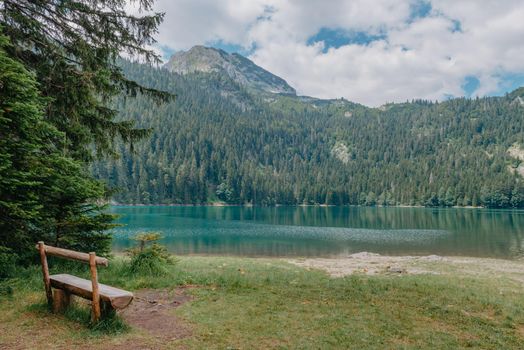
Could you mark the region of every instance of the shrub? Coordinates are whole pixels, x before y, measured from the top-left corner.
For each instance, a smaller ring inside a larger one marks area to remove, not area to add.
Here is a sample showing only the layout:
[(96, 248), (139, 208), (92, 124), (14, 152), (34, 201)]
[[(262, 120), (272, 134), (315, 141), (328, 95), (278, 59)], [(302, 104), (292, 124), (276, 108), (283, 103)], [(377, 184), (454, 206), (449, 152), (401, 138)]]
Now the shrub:
[(14, 276), (18, 259), (18, 256), (14, 253), (13, 253), (11, 249), (1, 246), (0, 247), (0, 279), (8, 278)]
[(167, 274), (168, 270), (168, 266), (176, 263), (176, 259), (168, 253), (166, 247), (155, 242), (162, 238), (158, 232), (143, 232), (136, 235), (133, 239), (137, 242), (137, 246), (127, 250), (127, 254), (131, 257), (131, 261), (129, 267), (131, 273), (158, 276)]

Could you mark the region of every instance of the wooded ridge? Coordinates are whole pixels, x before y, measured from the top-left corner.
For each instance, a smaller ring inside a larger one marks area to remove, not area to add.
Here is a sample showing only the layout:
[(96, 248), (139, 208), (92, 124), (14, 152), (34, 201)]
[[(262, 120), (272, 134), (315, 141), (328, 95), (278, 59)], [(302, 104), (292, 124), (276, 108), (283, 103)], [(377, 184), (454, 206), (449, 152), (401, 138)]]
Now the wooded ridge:
[(135, 120), (139, 127), (154, 129), (152, 137), (136, 144), (134, 154), (120, 145), (121, 158), (100, 161), (92, 166), (93, 173), (119, 190), (113, 197), (116, 202), (132, 204), (185, 204), (218, 202), (264, 205), (287, 204), (470, 206), (481, 206), (497, 208), (524, 208), (524, 186), (522, 180), (522, 160), (514, 156), (515, 149), (524, 149), (524, 87), (502, 97), (458, 98), (439, 103), (419, 100), (370, 108), (341, 99), (329, 100), (270, 93), (241, 85), (220, 72), (193, 72), (182, 75), (129, 62), (122, 62), (123, 73), (129, 78), (149, 87), (174, 93), (178, 96), (175, 102), (157, 105), (147, 97), (140, 95), (134, 100), (119, 98), (114, 107), (121, 111), (121, 118)]

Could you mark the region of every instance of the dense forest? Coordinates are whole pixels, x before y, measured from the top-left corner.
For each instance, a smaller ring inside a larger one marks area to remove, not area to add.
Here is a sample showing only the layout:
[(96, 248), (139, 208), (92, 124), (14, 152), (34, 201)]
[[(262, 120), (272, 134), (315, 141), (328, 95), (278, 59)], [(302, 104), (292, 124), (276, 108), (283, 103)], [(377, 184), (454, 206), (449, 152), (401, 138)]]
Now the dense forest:
[(519, 89), (505, 96), (470, 99), (460, 98), (443, 102), (415, 101), (370, 108), (343, 100), (321, 100), (312, 98), (273, 94), (242, 87), (226, 76), (216, 73), (194, 73), (182, 75), (125, 61), (120, 63), (125, 75), (145, 86), (177, 94), (175, 102), (158, 105), (149, 97), (139, 94), (136, 99), (118, 98), (114, 103), (122, 119), (134, 120), (139, 127), (152, 129), (151, 138), (135, 143), (132, 152), (124, 144), (116, 145), (120, 158), (107, 158), (90, 166), (95, 176), (108, 182), (115, 191), (114, 202), (130, 204), (173, 204), (222, 202), (238, 204), (271, 205), (279, 204), (481, 206), (497, 208), (524, 207), (523, 159), (507, 150), (514, 149), (518, 153), (524, 148), (524, 88)]

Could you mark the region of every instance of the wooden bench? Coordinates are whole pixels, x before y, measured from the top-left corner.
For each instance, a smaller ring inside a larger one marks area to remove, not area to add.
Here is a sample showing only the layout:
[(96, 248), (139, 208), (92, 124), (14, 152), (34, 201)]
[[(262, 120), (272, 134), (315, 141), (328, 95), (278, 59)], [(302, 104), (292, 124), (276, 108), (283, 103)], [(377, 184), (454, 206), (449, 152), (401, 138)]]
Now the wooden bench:
[[(43, 277), (48, 304), (52, 307), (55, 312), (60, 312), (67, 308), (70, 303), (70, 295), (76, 295), (92, 301), (92, 321), (96, 322), (101, 318), (102, 311), (105, 313), (117, 309), (122, 309), (128, 306), (133, 299), (133, 294), (127, 291), (98, 283), (97, 270), (97, 265), (108, 266), (108, 260), (101, 257), (97, 257), (94, 251), (88, 254), (46, 245), (41, 240), (37, 245), (40, 255), (42, 267)], [(47, 255), (55, 256), (68, 259), (89, 263), (91, 276), (91, 280), (83, 279), (73, 275), (65, 274), (49, 275), (47, 259)]]

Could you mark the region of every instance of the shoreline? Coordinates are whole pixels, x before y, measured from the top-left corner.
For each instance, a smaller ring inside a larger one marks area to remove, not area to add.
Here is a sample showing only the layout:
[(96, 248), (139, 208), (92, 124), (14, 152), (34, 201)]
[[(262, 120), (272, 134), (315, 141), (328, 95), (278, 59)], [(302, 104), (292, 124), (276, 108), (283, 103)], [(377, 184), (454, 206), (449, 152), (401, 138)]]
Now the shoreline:
[[(393, 256), (363, 251), (349, 255), (330, 257), (305, 257), (249, 256), (197, 254), (173, 255), (183, 260), (200, 259), (220, 260), (229, 259), (235, 261), (264, 261), (268, 263), (277, 262), (284, 262), (308, 270), (319, 270), (323, 271), (333, 278), (340, 278), (353, 275), (382, 276), (393, 276), (434, 275), (472, 277), (483, 279), (503, 278), (511, 280), (524, 287), (524, 257), (518, 257), (510, 259), (490, 257), (454, 256), (426, 255), (405, 255)], [(125, 256), (125, 252), (112, 252), (113, 256), (121, 258)]]
[(330, 207), (345, 208), (343, 207), (372, 208), (408, 208), (431, 209), (479, 209), (502, 210), (524, 210), (524, 208), (514, 208), (510, 207), (506, 208), (490, 208), (479, 206), (462, 206), (440, 207), (429, 207), (418, 205), (398, 205), (388, 206), (378, 205), (374, 206), (356, 205), (307, 204), (289, 204), (261, 205), (255, 205), (250, 203), (244, 204), (214, 203), (199, 203), (177, 204), (173, 203), (167, 204), (163, 203), (145, 204), (137, 203), (129, 204), (112, 202), (114, 203), (106, 203), (110, 206), (133, 207), (249, 207), (265, 208), (288, 207), (321, 207), (325, 208)]
[[(168, 252), (175, 257), (185, 257), (189, 258), (193, 257), (210, 258), (223, 258), (246, 259), (282, 260), (291, 261), (318, 260), (339, 261), (348, 259), (363, 258), (371, 259), (375, 257), (397, 259), (425, 259), (437, 261), (448, 259), (453, 260), (467, 259), (480, 260), (507, 261), (522, 261), (524, 264), (524, 256), (507, 257), (487, 256), (455, 255), (421, 254), (411, 254), (391, 255), (376, 253), (369, 251), (360, 251), (355, 253), (340, 255), (300, 256), (302, 255), (248, 255), (220, 253), (180, 253)], [(125, 250), (112, 250), (111, 253), (114, 256), (125, 256)]]

